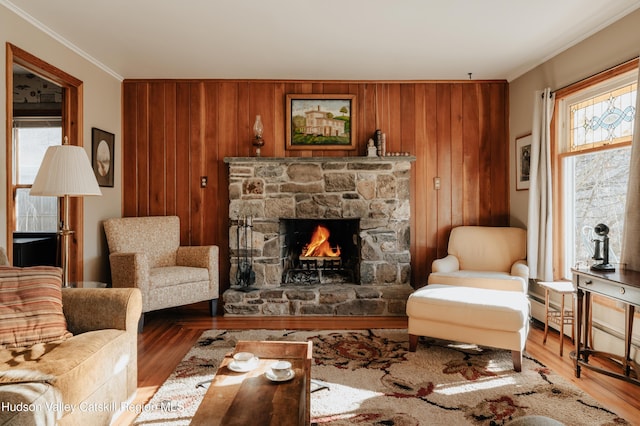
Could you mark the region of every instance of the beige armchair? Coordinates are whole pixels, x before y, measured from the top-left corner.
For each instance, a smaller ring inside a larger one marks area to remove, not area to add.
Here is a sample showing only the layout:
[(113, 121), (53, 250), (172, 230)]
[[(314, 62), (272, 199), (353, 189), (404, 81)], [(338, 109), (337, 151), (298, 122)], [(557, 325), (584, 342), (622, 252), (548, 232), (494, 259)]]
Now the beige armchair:
[(428, 278), (428, 285), (417, 290), (411, 294), (407, 302), (408, 329), (410, 351), (416, 351), (419, 335), (510, 350), (515, 371), (521, 371), (523, 353), (529, 329), (530, 305), (527, 295), (528, 279), (528, 267), (526, 263), (526, 231), (518, 228), (496, 227), (462, 226), (451, 230), (447, 257), (432, 262), (432, 272)]
[(529, 269), (526, 262), (526, 231), (520, 228), (510, 227), (461, 226), (452, 229), (449, 240), (448, 249), (448, 255), (444, 258), (435, 260), (432, 264), (432, 272), (428, 278), (428, 283), (445, 284), (526, 292), (528, 288)]
[[(108, 219), (103, 223), (110, 252), (109, 256), (113, 287), (136, 287), (142, 291), (142, 313), (209, 300), (211, 316), (215, 316), (219, 294), (219, 252), (217, 246), (180, 246), (180, 224), (178, 216), (155, 216), (151, 217), (133, 217)], [(144, 323), (141, 316), (140, 331)]]

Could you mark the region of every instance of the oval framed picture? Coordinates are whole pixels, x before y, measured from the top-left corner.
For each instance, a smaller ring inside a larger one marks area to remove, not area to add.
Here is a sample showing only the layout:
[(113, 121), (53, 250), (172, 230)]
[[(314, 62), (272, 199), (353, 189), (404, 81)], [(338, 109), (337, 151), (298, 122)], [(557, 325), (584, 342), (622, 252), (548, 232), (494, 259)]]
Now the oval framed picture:
[(92, 165), (98, 184), (102, 187), (114, 187), (114, 143), (115, 135), (109, 132), (96, 128), (92, 128)]

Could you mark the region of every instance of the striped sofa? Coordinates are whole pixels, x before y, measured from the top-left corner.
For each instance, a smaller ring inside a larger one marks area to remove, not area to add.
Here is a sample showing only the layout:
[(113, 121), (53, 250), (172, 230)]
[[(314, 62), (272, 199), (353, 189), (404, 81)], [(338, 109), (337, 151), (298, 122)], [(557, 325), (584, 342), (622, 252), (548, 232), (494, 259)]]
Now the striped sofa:
[(0, 424), (17, 425), (91, 425), (108, 424), (127, 407), (126, 402), (132, 400), (137, 388), (137, 326), (141, 311), (141, 295), (138, 289), (61, 288), (62, 276), (60, 268), (50, 267), (37, 267), (23, 268), (0, 266), (0, 399), (2, 406), (0, 413)]

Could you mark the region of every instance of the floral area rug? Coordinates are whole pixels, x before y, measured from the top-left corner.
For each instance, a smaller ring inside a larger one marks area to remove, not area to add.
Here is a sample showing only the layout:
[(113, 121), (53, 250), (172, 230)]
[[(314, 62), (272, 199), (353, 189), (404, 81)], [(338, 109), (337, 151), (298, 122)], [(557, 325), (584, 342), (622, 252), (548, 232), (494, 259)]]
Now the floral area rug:
[(311, 423), (320, 426), (367, 425), (401, 426), (410, 425), (502, 425), (517, 417), (532, 415), (548, 416), (568, 425), (624, 425), (628, 423), (536, 360), (525, 355), (522, 372), (516, 373), (513, 369), (510, 351), (490, 349), (477, 346), (423, 338), (414, 353), (408, 352), (408, 336), (406, 330), (371, 329), (353, 331), (284, 331), (262, 330), (235, 331), (211, 330), (205, 332), (142, 411), (135, 425), (187, 425), (197, 409), (220, 362), (239, 340), (258, 340), (313, 341), (312, 379), (315, 385), (327, 385), (311, 393)]

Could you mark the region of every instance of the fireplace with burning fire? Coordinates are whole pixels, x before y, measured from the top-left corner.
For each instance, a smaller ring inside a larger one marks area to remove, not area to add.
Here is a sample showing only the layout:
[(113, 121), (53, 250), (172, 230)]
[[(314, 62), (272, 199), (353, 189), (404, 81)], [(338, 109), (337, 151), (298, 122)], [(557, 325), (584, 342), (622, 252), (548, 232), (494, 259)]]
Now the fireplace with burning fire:
[(338, 284), (344, 283), (359, 284), (359, 249), (360, 245), (358, 233), (359, 225), (359, 219), (280, 219), (280, 232), (282, 244), (281, 251), (283, 270), (282, 283), (288, 285)]
[(229, 286), (222, 295), (225, 315), (283, 316), (295, 315), (406, 315), (406, 299), (414, 291), (411, 285), (410, 220), (411, 213), (410, 194), (411, 164), (416, 157), (329, 157), (238, 157), (224, 158), (228, 164), (229, 200)]

